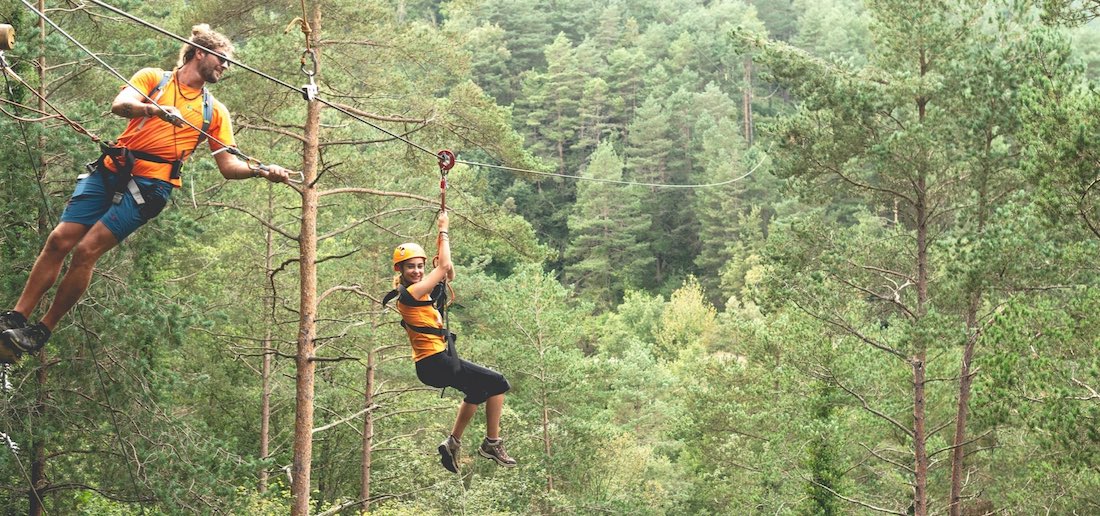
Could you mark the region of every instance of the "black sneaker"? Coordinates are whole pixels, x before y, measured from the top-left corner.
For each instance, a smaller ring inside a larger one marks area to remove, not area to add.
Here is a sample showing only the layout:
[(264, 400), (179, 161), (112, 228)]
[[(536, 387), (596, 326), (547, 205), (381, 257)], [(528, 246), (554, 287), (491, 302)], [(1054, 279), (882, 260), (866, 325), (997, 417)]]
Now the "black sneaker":
[(494, 442), (485, 437), (477, 452), (483, 457), (493, 460), (503, 467), (513, 467), (518, 463), (508, 455), (503, 446), (503, 439), (498, 439)]
[(450, 435), (437, 447), (441, 457), (441, 463), (444, 468), (453, 473), (458, 473), (458, 457), (460, 450), (460, 444), (459, 440)]
[(51, 336), (51, 331), (40, 322), (32, 326), (26, 326), (22, 328), (10, 329), (0, 333), (0, 363), (15, 363), (23, 353), (33, 353), (42, 348)]
[(0, 332), (6, 331), (10, 329), (17, 329), (25, 327), (27, 325), (27, 321), (24, 315), (16, 311), (6, 311), (0, 314)]

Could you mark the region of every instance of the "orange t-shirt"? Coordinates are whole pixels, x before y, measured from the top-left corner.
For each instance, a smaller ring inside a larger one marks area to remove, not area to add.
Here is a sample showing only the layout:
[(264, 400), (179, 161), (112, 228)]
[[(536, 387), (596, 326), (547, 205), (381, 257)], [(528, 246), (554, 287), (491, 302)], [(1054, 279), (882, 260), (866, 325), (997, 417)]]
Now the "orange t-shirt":
[[(411, 306), (401, 303), (399, 298), (397, 308), (406, 324), (411, 326), (443, 328), (442, 319), (440, 312), (430, 305), (420, 306)], [(414, 362), (446, 350), (446, 344), (441, 336), (421, 333), (406, 327), (412, 348)], [(430, 299), (430, 292), (418, 299), (422, 301)]]
[[(195, 147), (200, 135), (197, 130), (189, 126), (177, 127), (155, 116), (132, 118), (118, 140), (119, 146), (152, 154), (168, 160), (177, 160), (187, 157)], [(157, 104), (175, 106), (189, 123), (201, 129), (203, 121), (203, 108), (202, 91), (179, 85), (174, 75), (159, 93)], [(225, 106), (211, 96), (213, 112), (211, 123), (207, 132), (228, 146), (236, 146), (229, 113)], [(170, 179), (171, 165), (140, 160), (135, 160), (131, 175), (168, 181), (176, 187), (182, 186), (180, 179)], [(135, 87), (147, 95), (161, 82), (164, 71), (156, 68), (146, 68), (137, 72), (130, 81)], [(224, 146), (209, 138), (208, 143), (213, 152)], [(111, 159), (105, 159), (105, 166), (113, 171), (117, 171)]]

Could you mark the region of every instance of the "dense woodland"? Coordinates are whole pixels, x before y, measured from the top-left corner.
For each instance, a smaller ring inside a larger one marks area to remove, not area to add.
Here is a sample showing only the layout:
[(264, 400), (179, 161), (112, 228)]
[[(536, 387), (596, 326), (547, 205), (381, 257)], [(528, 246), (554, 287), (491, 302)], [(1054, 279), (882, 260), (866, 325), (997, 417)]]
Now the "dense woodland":
[[(89, 291), (42, 352), (6, 370), (0, 409), (0, 503), (4, 514), (728, 514), (1100, 514), (1100, 175), (1100, 96), (1100, 28), (1092, 24), (1098, 2), (999, 0), (597, 0), (309, 1), (115, 0), (113, 6), (177, 35), (204, 21), (232, 38), (238, 61), (293, 86), (305, 84), (303, 49), (317, 52), (321, 104), (238, 65), (210, 90), (229, 107), (242, 151), (306, 173), (306, 184), (222, 180), (205, 148), (189, 164), (168, 210), (101, 260)], [(0, 120), (1, 310), (12, 306), (84, 163), (99, 155), (96, 145), (54, 116), (53, 107), (108, 140), (125, 126), (108, 108), (123, 82), (17, 0), (0, 5), (0, 22), (15, 26), (19, 42), (5, 56), (29, 87), (7, 79)], [(502, 431), (520, 467), (505, 471), (471, 453), (485, 422), (479, 413), (468, 432), (461, 476), (442, 470), (434, 448), (448, 431), (460, 393), (429, 389), (417, 381), (399, 316), (377, 303), (391, 285), (390, 251), (404, 240), (432, 244), (439, 199), (438, 149), (452, 149), (462, 161), (448, 175), (457, 300), (449, 312), (462, 354), (510, 378)], [(126, 78), (144, 66), (171, 68), (181, 43), (93, 2), (44, 1), (47, 16)]]

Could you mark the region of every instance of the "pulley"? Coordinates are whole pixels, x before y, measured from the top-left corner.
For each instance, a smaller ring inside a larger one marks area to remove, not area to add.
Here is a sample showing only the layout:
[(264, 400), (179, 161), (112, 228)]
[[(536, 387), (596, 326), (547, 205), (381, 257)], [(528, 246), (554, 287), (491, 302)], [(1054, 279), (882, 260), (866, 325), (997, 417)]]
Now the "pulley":
[(5, 24), (0, 24), (0, 51), (12, 50), (15, 44), (15, 30), (11, 25)]
[(446, 203), (447, 175), (450, 169), (454, 166), (456, 159), (455, 154), (449, 150), (442, 150), (437, 153), (438, 162), (441, 175), (440, 186), (441, 198), (440, 205), (442, 211), (446, 211)]
[(441, 171), (444, 175), (454, 166), (456, 159), (455, 154), (449, 150), (443, 150), (438, 152), (437, 157)]

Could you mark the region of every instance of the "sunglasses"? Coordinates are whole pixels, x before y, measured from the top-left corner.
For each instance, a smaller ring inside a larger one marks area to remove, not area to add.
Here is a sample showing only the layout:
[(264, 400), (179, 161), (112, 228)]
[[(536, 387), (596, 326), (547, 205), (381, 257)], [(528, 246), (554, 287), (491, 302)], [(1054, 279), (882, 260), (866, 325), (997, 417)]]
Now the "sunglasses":
[(212, 53), (207, 53), (210, 55), (216, 57), (219, 61), (220, 65), (226, 67), (224, 68), (229, 68), (232, 64), (227, 58), (223, 57), (217, 55)]

